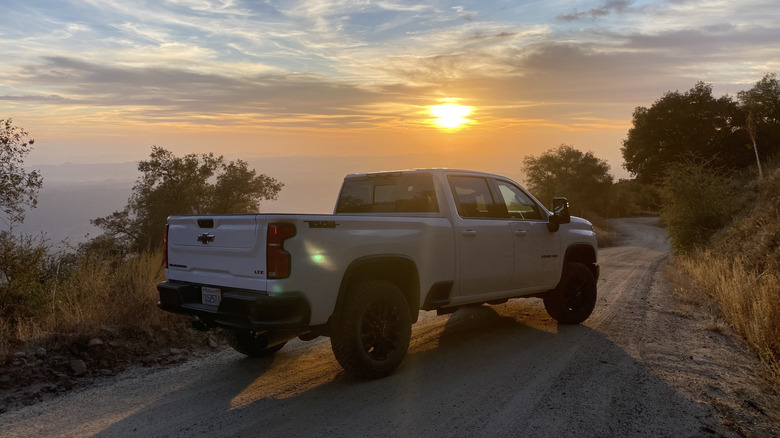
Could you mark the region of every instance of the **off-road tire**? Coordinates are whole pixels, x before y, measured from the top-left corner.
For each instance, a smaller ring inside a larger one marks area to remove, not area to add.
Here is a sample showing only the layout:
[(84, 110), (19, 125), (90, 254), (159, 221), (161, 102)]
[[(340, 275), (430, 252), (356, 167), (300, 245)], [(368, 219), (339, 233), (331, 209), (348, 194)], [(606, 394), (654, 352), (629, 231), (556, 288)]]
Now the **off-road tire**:
[(360, 282), (357, 286), (350, 290), (337, 319), (334, 324), (331, 339), (332, 349), (337, 360), (347, 374), (357, 378), (378, 379), (391, 374), (402, 362), (408, 350), (411, 334), (411, 319), (408, 304), (400, 289), (390, 282), (381, 280), (369, 280)]
[(266, 357), (274, 354), (283, 348), (286, 342), (269, 347), (265, 347), (265, 343), (260, 336), (253, 331), (241, 329), (223, 329), (222, 333), (228, 344), (235, 350), (250, 357)]
[(578, 324), (586, 320), (592, 314), (597, 298), (597, 287), (594, 275), (583, 263), (569, 262), (565, 264), (561, 280), (557, 287), (543, 296), (544, 306), (549, 315), (560, 323), (565, 324)]

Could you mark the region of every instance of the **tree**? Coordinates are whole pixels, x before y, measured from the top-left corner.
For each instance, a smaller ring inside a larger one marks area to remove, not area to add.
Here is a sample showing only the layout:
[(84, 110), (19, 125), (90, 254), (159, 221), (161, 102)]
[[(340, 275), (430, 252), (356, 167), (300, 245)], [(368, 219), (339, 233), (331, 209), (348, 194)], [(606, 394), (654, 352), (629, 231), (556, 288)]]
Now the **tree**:
[(543, 153), (539, 157), (529, 156), (524, 157), (524, 170), (530, 191), (538, 198), (544, 202), (549, 202), (554, 196), (566, 196), (571, 203), (573, 212), (579, 214), (587, 210), (602, 214), (606, 209), (608, 198), (608, 192), (612, 184), (613, 179), (609, 172), (610, 167), (606, 161), (599, 159), (591, 152), (584, 153), (569, 145), (562, 144), (557, 148)]
[(19, 235), (13, 232), (14, 225), (23, 222), (27, 208), (34, 208), (37, 204), (37, 194), (42, 185), (42, 176), (36, 171), (27, 171), (24, 167), (24, 161), (34, 142), (26, 131), (12, 123), (12, 119), (0, 119), (0, 208), (2, 219), (8, 229), (0, 229), (0, 316), (14, 322), (18, 318), (33, 315), (37, 309), (41, 309), (45, 296), (45, 291), (43, 286), (44, 268), (48, 249), (42, 236), (38, 237)]
[(248, 164), (241, 160), (226, 162), (222, 156), (216, 157), (212, 154), (189, 154), (183, 157), (177, 157), (164, 148), (153, 146), (149, 160), (139, 162), (138, 169), (142, 174), (136, 181), (126, 207), (108, 216), (91, 220), (93, 224), (105, 230), (106, 234), (131, 250), (137, 252), (156, 247), (162, 243), (162, 236), (167, 216), (175, 214), (207, 214), (248, 213), (257, 211), (261, 200), (275, 200), (283, 184), (272, 178), (248, 168)]
[[(760, 155), (768, 156), (780, 150), (780, 85), (775, 74), (767, 74), (749, 90), (739, 92), (738, 97), (741, 107), (745, 111), (747, 128), (754, 151), (759, 173), (759, 178), (763, 177)], [(764, 153), (759, 153), (759, 138), (762, 143), (761, 149)]]
[(657, 187), (650, 185), (641, 183), (635, 179), (621, 179), (614, 183), (610, 191), (610, 199), (607, 217), (627, 217), (645, 214), (657, 214), (660, 208), (660, 199)]
[(23, 222), (26, 208), (34, 208), (37, 204), (37, 194), (42, 185), (42, 178), (38, 171), (28, 171), (23, 168), (26, 155), (31, 151), (34, 140), (28, 138), (28, 133), (21, 128), (14, 125), (11, 118), (6, 119), (0, 119), (0, 210), (4, 215), (4, 220), (10, 228), (14, 223)]
[(621, 149), (625, 162), (625, 168), (641, 182), (655, 184), (660, 183), (665, 167), (691, 154), (706, 160), (712, 160), (714, 165), (738, 170), (751, 164), (752, 159), (747, 146), (748, 140), (744, 125), (744, 115), (734, 100), (727, 96), (715, 99), (712, 95), (712, 86), (699, 82), (686, 93), (668, 92), (649, 108), (637, 107), (633, 114), (633, 126), (629, 131)]

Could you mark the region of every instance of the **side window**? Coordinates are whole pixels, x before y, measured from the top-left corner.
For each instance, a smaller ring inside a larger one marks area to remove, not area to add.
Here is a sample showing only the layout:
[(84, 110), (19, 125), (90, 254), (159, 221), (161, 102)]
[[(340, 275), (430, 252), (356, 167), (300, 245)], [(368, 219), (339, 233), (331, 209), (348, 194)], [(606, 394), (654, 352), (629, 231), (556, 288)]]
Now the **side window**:
[(394, 174), (358, 177), (345, 180), (337, 204), (336, 213), (426, 213), (439, 211), (432, 175), (427, 173), (414, 173), (410, 174)]
[(372, 180), (365, 179), (361, 180), (351, 180), (344, 183), (338, 202), (337, 208), (337, 212), (342, 213), (367, 213), (372, 212), (373, 208), (374, 184)]
[(530, 220), (534, 219), (541, 220), (542, 216), (538, 205), (531, 200), (520, 188), (506, 181), (497, 180), (496, 183), (498, 187), (509, 215), (513, 218)]
[(449, 176), (449, 182), (456, 202), (459, 215), (463, 218), (506, 218), (506, 212), (501, 205), (496, 203), (492, 196), (488, 182), (485, 178), (480, 177), (460, 176)]

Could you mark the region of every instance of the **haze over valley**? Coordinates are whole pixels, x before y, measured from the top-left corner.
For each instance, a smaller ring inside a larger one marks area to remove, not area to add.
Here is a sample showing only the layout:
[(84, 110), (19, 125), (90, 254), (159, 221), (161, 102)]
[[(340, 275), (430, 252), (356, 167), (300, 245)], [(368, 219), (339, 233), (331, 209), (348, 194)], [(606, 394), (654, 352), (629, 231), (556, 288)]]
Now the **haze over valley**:
[[(39, 170), (43, 177), (43, 186), (38, 197), (38, 207), (28, 211), (24, 222), (15, 231), (33, 235), (45, 234), (50, 243), (60, 243), (64, 238), (75, 244), (102, 233), (100, 229), (90, 224), (90, 220), (107, 215), (125, 207), (135, 180), (140, 174), (137, 168), (138, 162), (98, 163), (83, 164), (71, 163), (39, 165), (31, 164), (28, 168)], [(227, 159), (244, 159), (253, 168), (284, 183), (284, 187), (276, 201), (262, 201), (259, 212), (270, 213), (331, 213), (344, 175), (352, 173), (402, 169), (418, 167), (462, 167), (470, 162), (472, 168), (500, 173), (521, 181), (520, 162), (501, 162), (488, 157), (447, 157), (420, 154), (388, 157), (354, 156), (350, 157), (273, 157), (265, 158), (236, 156), (230, 155)]]

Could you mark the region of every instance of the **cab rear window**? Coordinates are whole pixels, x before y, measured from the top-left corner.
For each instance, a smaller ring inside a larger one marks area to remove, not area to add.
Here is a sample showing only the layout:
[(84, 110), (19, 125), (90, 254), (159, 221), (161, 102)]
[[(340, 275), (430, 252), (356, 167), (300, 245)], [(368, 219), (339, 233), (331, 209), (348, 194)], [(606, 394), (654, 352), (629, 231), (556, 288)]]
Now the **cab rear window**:
[(336, 213), (407, 213), (438, 212), (439, 208), (433, 181), (433, 175), (426, 173), (414, 173), (410, 174), (396, 173), (380, 174), (349, 178), (343, 184), (337, 205)]

